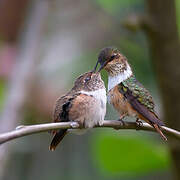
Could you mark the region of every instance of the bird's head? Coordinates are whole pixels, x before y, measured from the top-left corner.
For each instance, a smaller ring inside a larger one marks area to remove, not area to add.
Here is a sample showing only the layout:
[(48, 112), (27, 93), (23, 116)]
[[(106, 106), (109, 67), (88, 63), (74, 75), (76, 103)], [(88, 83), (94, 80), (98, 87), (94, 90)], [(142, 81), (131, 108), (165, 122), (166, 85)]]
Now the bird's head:
[(105, 88), (103, 80), (102, 81), (101, 76), (99, 72), (95, 72), (91, 71), (92, 72), (87, 72), (79, 76), (76, 80), (74, 84), (74, 89), (88, 91), (94, 91), (99, 89), (103, 89)]
[(102, 49), (100, 53), (99, 52), (98, 60), (94, 69), (95, 72), (98, 65), (99, 63), (100, 65), (100, 67), (98, 71), (99, 72), (103, 69), (104, 69), (112, 76), (114, 76), (120, 73), (122, 73), (127, 70), (127, 66), (129, 66), (129, 65), (125, 56), (123, 56), (117, 48), (112, 47), (108, 47), (103, 49)]

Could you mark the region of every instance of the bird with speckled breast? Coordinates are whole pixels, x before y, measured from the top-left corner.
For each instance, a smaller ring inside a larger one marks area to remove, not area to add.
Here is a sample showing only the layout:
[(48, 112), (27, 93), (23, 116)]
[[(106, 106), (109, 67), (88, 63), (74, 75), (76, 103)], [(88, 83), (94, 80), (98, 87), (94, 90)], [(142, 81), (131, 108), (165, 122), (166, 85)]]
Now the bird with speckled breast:
[(164, 124), (158, 117), (154, 109), (155, 105), (153, 101), (152, 97), (149, 92), (135, 77), (133, 73), (130, 65), (126, 57), (122, 55), (118, 49), (113, 47), (109, 47), (102, 49), (98, 57), (98, 60), (94, 69), (95, 72), (99, 63), (100, 65), (99, 72), (103, 69), (107, 70), (108, 76), (108, 100), (118, 112), (120, 116), (120, 119), (123, 123), (122, 119), (127, 116), (135, 117), (137, 122), (139, 123), (141, 119), (145, 121), (155, 128), (155, 129), (161, 136), (165, 140), (167, 140), (166, 136), (162, 133), (161, 128)]
[[(102, 125), (103, 123), (106, 112), (106, 90), (104, 84), (104, 82), (102, 81), (100, 73), (91, 71), (92, 72), (87, 72), (83, 74), (77, 78), (72, 89), (65, 95), (59, 98), (56, 102), (53, 115), (53, 122), (78, 122), (81, 128), (85, 128), (85, 129), (94, 127), (96, 125)], [(50, 145), (49, 148), (53, 152), (57, 146), (61, 141), (67, 133), (69, 131), (66, 129), (60, 129), (62, 130), (52, 131), (53, 135), (54, 135)]]

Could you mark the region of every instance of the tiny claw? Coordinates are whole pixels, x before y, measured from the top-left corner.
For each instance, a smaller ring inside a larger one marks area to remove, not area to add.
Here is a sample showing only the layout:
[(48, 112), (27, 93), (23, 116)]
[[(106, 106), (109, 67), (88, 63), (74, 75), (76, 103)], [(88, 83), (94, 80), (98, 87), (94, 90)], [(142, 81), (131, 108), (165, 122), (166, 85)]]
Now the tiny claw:
[(121, 126), (125, 126), (125, 122), (121, 119), (118, 119), (118, 120), (121, 124)]
[(98, 124), (100, 126), (102, 126), (104, 122), (104, 119), (103, 121), (99, 121)]
[(136, 130), (139, 130), (141, 126), (142, 128), (143, 125), (142, 121), (138, 120), (140, 119), (136, 119)]
[(79, 126), (80, 125), (76, 123), (78, 122), (73, 122), (70, 124), (72, 128), (78, 128)]
[[(118, 118), (120, 119), (116, 120), (120, 122), (120, 125), (118, 126), (125, 126), (125, 123), (122, 119)], [(117, 127), (114, 127), (115, 130), (119, 130), (121, 128)]]

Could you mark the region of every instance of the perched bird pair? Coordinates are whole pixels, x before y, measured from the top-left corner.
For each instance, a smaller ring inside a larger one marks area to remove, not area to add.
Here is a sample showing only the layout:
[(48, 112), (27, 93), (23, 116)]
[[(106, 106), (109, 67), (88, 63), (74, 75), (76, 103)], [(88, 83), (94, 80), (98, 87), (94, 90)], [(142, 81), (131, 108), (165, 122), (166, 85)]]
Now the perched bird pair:
[[(145, 89), (143, 85), (137, 81), (127, 60), (116, 48), (109, 47), (101, 50), (95, 67), (93, 71), (84, 74), (79, 77), (75, 82), (75, 84), (71, 91), (64, 96), (57, 100), (54, 113), (54, 122), (58, 122), (75, 121), (79, 122), (82, 127), (88, 128), (92, 128), (94, 125), (98, 124), (102, 125), (106, 111), (106, 93), (104, 84), (99, 73), (104, 68), (108, 73), (108, 100), (118, 112), (121, 122), (124, 117), (129, 116), (135, 117), (138, 123), (140, 118), (145, 121), (155, 128), (155, 129), (161, 136), (164, 140), (168, 140), (167, 139), (160, 129), (164, 124), (158, 117), (154, 109), (154, 103), (149, 91)], [(59, 143), (67, 132), (67, 130), (66, 129), (55, 132), (53, 139), (50, 146), (50, 150), (54, 150)], [(98, 64), (100, 64), (99, 70), (95, 74)]]

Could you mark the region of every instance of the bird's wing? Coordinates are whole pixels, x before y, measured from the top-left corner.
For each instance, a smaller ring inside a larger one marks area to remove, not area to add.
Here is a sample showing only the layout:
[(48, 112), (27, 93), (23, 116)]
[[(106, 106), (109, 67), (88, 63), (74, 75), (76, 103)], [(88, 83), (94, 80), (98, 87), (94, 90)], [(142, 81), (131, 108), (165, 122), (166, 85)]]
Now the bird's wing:
[[(57, 100), (55, 107), (54, 114), (54, 122), (65, 122), (79, 119), (80, 122), (83, 126), (84, 122), (84, 116), (86, 116), (87, 111), (91, 110), (90, 109), (88, 102), (89, 103), (95, 102), (95, 98), (92, 97), (84, 94), (78, 93), (76, 94), (70, 94), (63, 96)], [(55, 150), (57, 146), (62, 140), (66, 134), (67, 133), (67, 129), (63, 129), (59, 130), (56, 130), (51, 132), (55, 135), (54, 136), (49, 147), (50, 150)]]
[[(65, 96), (60, 97), (56, 102), (54, 110), (53, 118), (53, 122), (65, 122), (69, 121), (68, 119), (69, 109), (71, 105), (73, 97), (74, 96), (69, 95), (65, 95)], [(67, 132), (67, 129), (62, 129), (58, 130), (53, 130), (50, 132), (54, 135), (50, 145), (49, 148), (52, 151), (54, 151), (59, 143), (61, 142)]]
[(56, 122), (65, 122), (69, 120), (68, 117), (69, 109), (72, 105), (73, 101), (78, 95), (79, 94), (72, 94), (74, 95), (68, 94), (66, 95), (65, 95), (59, 98), (56, 102), (53, 115), (53, 121)]
[(78, 92), (78, 93), (66, 95), (58, 99), (55, 106), (54, 115), (53, 120), (54, 118), (54, 122), (61, 122), (72, 121), (79, 118), (81, 115), (85, 115), (87, 112), (91, 111), (91, 106), (93, 109), (93, 105), (95, 105), (96, 101), (96, 100), (94, 97), (84, 94)]
[(160, 126), (164, 125), (165, 124), (161, 121), (159, 119), (155, 113), (154, 110), (154, 103), (152, 97), (148, 91), (148, 90), (144, 88), (142, 84), (137, 81), (134, 77), (131, 78), (119, 84), (119, 90), (124, 96), (135, 110), (139, 113), (145, 118), (151, 122), (149, 123), (154, 123)]
[(122, 84), (124, 87), (125, 92), (127, 87), (130, 91), (131, 91), (133, 96), (137, 98), (138, 101), (151, 111), (154, 112), (154, 105), (155, 107), (152, 97), (147, 89), (138, 81), (136, 79), (133, 75), (132, 77), (122, 82)]

